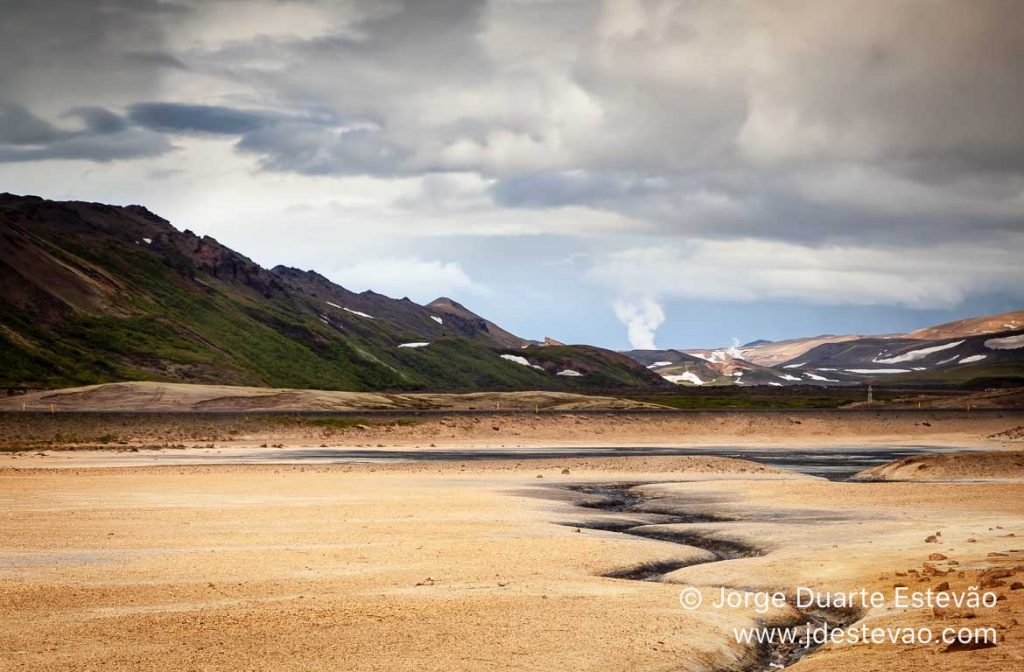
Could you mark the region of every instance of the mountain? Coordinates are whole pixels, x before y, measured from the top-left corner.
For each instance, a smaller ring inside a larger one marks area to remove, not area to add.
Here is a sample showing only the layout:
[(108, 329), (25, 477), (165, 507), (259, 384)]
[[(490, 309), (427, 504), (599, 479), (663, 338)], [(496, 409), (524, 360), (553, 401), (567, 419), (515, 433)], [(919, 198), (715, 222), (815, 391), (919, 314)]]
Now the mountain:
[[(913, 338), (909, 336), (864, 337), (846, 341), (821, 344), (801, 354), (796, 358), (777, 367), (796, 375), (824, 377), (834, 382), (941, 382), (952, 383), (1024, 381), (1024, 327), (950, 338)], [(924, 330), (913, 334), (945, 333), (937, 326), (938, 331)], [(991, 323), (997, 329), (1005, 323)]]
[(514, 335), (445, 297), (425, 306), (371, 292), (354, 293), (313, 272), (280, 266), (268, 270), (210, 237), (179, 230), (144, 207), (49, 201), (37, 197), (0, 194), (0, 387), (48, 387), (130, 380), (144, 380), (362, 391), (385, 390), (553, 390), (654, 389), (667, 383), (660, 377), (618, 353), (585, 346), (541, 347)]
[(1024, 385), (1024, 310), (997, 315), (970, 318), (902, 334), (870, 336), (846, 335), (826, 335), (773, 342), (758, 340), (739, 347), (710, 350), (654, 350), (632, 351), (626, 354), (671, 382), (690, 385), (717, 384), (755, 385), (817, 385), (882, 384)]
[(770, 368), (755, 364), (741, 357), (734, 348), (711, 350), (702, 349), (688, 350), (636, 350), (625, 353), (672, 383), (692, 385), (765, 385), (780, 386), (799, 379)]
[(1024, 329), (1024, 311), (1013, 311), (995, 315), (968, 318), (914, 331), (906, 335), (907, 339), (930, 340), (971, 336)]
[(854, 340), (861, 337), (854, 335), (820, 335), (818, 336), (790, 339), (773, 342), (756, 342), (747, 346), (741, 346), (743, 357), (748, 361), (762, 366), (771, 367), (790, 361), (818, 345)]

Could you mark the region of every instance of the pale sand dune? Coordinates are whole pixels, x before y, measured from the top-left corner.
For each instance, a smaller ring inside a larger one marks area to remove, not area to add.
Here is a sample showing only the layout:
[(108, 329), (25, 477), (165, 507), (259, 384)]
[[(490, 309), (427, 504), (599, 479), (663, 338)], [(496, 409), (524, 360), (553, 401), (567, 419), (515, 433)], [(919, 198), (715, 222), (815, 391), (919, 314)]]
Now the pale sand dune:
[(855, 478), (859, 480), (896, 481), (943, 481), (952, 480), (1009, 479), (1024, 481), (1024, 451), (1001, 451), (997, 452), (974, 452), (910, 457), (861, 471)]
[(650, 408), (654, 405), (611, 397), (555, 392), (489, 392), (462, 394), (422, 393), (397, 394), (288, 389), (150, 382), (125, 382), (30, 393), (0, 400), (0, 410), (57, 411), (145, 411), (176, 412), (199, 411), (294, 411), (437, 409), (465, 410), (480, 409), (530, 410), (535, 408), (565, 410)]

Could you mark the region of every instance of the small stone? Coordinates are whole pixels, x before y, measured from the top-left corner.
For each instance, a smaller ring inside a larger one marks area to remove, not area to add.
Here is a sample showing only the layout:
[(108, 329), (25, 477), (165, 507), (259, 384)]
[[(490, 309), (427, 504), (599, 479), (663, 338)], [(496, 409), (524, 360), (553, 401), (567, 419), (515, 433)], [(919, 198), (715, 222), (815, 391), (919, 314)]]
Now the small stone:
[(946, 560), (948, 557), (940, 553), (933, 553), (928, 556), (928, 560), (935, 561), (939, 561)]

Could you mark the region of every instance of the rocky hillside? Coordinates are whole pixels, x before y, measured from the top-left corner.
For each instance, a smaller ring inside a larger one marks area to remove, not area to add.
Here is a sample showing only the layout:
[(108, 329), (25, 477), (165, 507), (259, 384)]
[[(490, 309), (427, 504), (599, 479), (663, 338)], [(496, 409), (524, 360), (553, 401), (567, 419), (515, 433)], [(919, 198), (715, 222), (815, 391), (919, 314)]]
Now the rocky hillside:
[(772, 342), (761, 340), (742, 346), (712, 350), (649, 350), (628, 352), (629, 356), (671, 382), (686, 385), (722, 384), (783, 386), (792, 385), (932, 384), (986, 386), (1024, 385), (1024, 311), (991, 316), (970, 318), (909, 333), (877, 336), (829, 335)]
[(666, 384), (662, 378), (620, 354), (596, 348), (576, 346), (543, 347), (518, 337), (445, 297), (426, 306), (369, 292), (353, 293), (314, 272), (284, 267), (267, 269), (209, 237), (183, 231), (140, 206), (119, 207), (85, 202), (60, 202), (0, 194), (0, 385), (7, 387), (50, 387), (124, 380), (149, 380), (341, 390), (557, 390), (652, 389)]

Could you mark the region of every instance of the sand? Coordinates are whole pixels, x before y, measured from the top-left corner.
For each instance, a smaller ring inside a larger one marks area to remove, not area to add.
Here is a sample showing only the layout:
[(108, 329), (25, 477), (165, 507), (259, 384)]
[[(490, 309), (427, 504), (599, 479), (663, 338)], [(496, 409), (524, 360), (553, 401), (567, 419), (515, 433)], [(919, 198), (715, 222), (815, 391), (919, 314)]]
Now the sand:
[(131, 411), (164, 412), (281, 411), (325, 411), (427, 409), (456, 410), (490, 409), (495, 410), (555, 410), (656, 408), (651, 404), (613, 397), (537, 391), (517, 392), (486, 392), (462, 394), (428, 393), (376, 393), (151, 382), (123, 382), (35, 392), (0, 399), (0, 410), (59, 412)]
[[(711, 599), (717, 590), (876, 589), (891, 595), (895, 584), (963, 590), (982, 581), (987, 570), (1005, 567), (996, 607), (971, 614), (881, 607), (860, 615), (871, 625), (978, 626), (997, 628), (998, 645), (988, 649), (946, 654), (937, 645), (829, 645), (795, 664), (795, 670), (1004, 670), (1019, 667), (1024, 656), (1024, 590), (1010, 590), (1024, 575), (1024, 483), (1012, 480), (1021, 442), (1019, 413), (770, 413), (478, 415), (370, 421), (362, 427), (256, 416), (8, 414), (0, 426), (0, 530), (0, 670), (611, 670), (719, 670), (744, 668), (754, 661), (753, 647), (736, 641), (732, 628), (791, 619), (791, 608), (758, 615), (752, 608), (683, 610), (678, 601), (680, 589), (695, 588)], [(836, 483), (741, 460), (713, 457), (632, 456), (353, 464), (217, 464), (232, 451), (292, 450), (328, 444), (430, 450), (492, 446), (648, 445), (809, 447), (928, 445), (990, 449), (982, 461), (949, 460), (941, 482)], [(715, 521), (667, 525), (669, 531), (743, 543), (764, 554), (668, 570), (658, 581), (636, 581), (603, 575), (653, 563), (715, 559), (704, 549), (586, 527), (631, 515), (578, 507), (569, 485), (631, 483), (654, 511), (714, 515)], [(161, 454), (211, 457), (202, 466), (138, 466), (137, 458)], [(971, 483), (980, 463), (991, 480)]]
[[(716, 586), (852, 588), (861, 585), (891, 590), (897, 571), (920, 570), (930, 553), (940, 549), (961, 564), (964, 584), (989, 567), (1023, 563), (1024, 499), (1020, 484), (832, 483), (750, 463), (720, 458), (625, 458), (602, 459), (379, 465), (49, 469), (41, 457), (32, 469), (0, 469), (0, 609), (0, 669), (25, 670), (244, 670), (601, 670), (724, 669), (749, 659), (749, 648), (736, 643), (730, 628), (757, 622), (752, 609), (683, 611), (677, 601), (680, 588), (695, 585), (712, 594)], [(742, 520), (703, 525), (706, 529), (767, 548), (768, 555), (687, 567), (655, 583), (605, 578), (614, 569), (694, 554), (677, 544), (564, 525), (607, 514), (572, 506), (565, 484), (622, 481), (671, 483), (644, 487), (647, 494), (684, 507), (709, 507)], [(897, 658), (902, 669), (1012, 669), (1022, 658), (1024, 592), (1005, 589), (998, 608), (969, 621), (1003, 627), (997, 648), (943, 655), (934, 647), (828, 647), (797, 664), (796, 669), (890, 669)], [(939, 622), (930, 613), (880, 610), (871, 622)], [(943, 544), (925, 543), (926, 536), (942, 530)]]
[(911, 457), (865, 470), (855, 477), (859, 480), (902, 481), (925, 481), (970, 480), (990, 479), (1024, 481), (1024, 451), (985, 451), (987, 452), (960, 453)]

